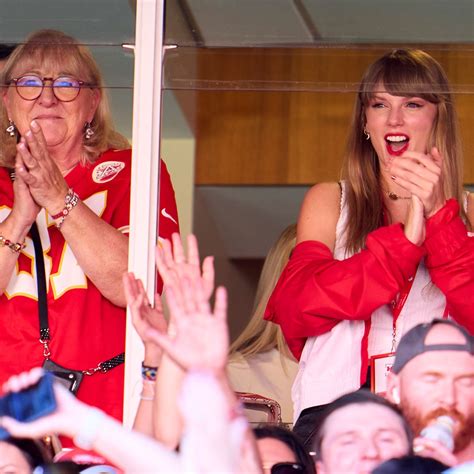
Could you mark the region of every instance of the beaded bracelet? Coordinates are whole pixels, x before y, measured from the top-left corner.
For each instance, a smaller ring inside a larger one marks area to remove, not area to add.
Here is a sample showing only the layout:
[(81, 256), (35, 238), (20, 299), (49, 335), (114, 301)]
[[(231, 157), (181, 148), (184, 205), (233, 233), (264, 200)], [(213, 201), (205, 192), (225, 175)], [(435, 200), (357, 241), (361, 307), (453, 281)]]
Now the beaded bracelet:
[(63, 209), (58, 213), (52, 216), (53, 220), (57, 220), (56, 225), (57, 228), (60, 229), (65, 219), (69, 214), (74, 207), (78, 204), (79, 200), (79, 196), (74, 192), (72, 188), (69, 188), (65, 198), (65, 205)]
[(0, 246), (3, 247), (7, 247), (14, 253), (20, 253), (20, 251), (26, 247), (26, 246), (25, 242), (21, 243), (15, 243), (4, 237), (0, 235)]
[(142, 369), (141, 367), (142, 379), (145, 381), (156, 381), (158, 367), (154, 367), (146, 366), (142, 361)]

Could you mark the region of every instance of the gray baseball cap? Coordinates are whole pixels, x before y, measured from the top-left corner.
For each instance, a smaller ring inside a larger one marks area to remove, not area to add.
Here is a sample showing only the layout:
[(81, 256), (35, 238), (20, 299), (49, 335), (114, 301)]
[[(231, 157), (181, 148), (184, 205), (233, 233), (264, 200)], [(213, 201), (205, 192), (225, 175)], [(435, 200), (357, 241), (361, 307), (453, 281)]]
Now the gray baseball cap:
[[(395, 361), (392, 370), (397, 375), (407, 363), (417, 356), (430, 351), (460, 351), (467, 352), (474, 356), (474, 337), (469, 334), (466, 329), (452, 321), (447, 319), (435, 319), (429, 323), (423, 323), (416, 326), (411, 329), (401, 338), (396, 351)], [(465, 344), (425, 344), (425, 339), (430, 330), (437, 324), (446, 324), (454, 327), (463, 334), (466, 340)]]

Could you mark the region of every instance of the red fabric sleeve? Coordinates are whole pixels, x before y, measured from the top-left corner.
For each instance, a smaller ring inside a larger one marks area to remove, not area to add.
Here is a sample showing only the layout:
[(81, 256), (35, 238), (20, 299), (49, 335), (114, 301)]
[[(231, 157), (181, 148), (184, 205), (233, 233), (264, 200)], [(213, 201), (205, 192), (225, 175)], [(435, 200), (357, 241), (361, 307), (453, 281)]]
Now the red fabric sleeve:
[[(160, 170), (159, 208), (158, 233), (159, 238), (170, 240), (173, 233), (179, 233), (179, 222), (176, 202), (174, 190), (169, 172), (165, 163), (162, 159), (160, 162), (161, 165)], [(158, 272), (157, 273), (157, 292), (161, 294), (163, 287), (163, 282)]]
[(470, 333), (474, 335), (474, 238), (469, 236), (466, 228), (459, 214), (459, 205), (456, 200), (450, 199), (441, 210), (426, 221), (426, 236), (424, 245), (427, 252), (426, 264), (432, 280), (446, 296), (449, 313), (456, 321), (467, 329)]
[(327, 246), (317, 241), (306, 241), (297, 245), (269, 300), (264, 318), (280, 325), (290, 350), (299, 359), (307, 337), (320, 335), (330, 330), (341, 320), (364, 320), (369, 318), (375, 309), (391, 301), (410, 277), (414, 277), (418, 264), (424, 253), (424, 249), (411, 243), (405, 236), (401, 224), (378, 228), (368, 235), (366, 243), (367, 248), (347, 259), (340, 261), (335, 259)]

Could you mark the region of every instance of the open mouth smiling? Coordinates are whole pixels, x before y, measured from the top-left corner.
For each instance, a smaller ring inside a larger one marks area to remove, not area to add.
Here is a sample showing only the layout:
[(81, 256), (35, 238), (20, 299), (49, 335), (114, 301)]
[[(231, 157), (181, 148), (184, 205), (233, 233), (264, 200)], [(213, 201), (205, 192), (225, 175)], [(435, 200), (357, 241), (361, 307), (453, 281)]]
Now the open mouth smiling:
[(409, 142), (409, 137), (405, 134), (387, 134), (385, 136), (386, 148), (389, 154), (393, 156), (399, 156), (403, 154), (408, 148)]

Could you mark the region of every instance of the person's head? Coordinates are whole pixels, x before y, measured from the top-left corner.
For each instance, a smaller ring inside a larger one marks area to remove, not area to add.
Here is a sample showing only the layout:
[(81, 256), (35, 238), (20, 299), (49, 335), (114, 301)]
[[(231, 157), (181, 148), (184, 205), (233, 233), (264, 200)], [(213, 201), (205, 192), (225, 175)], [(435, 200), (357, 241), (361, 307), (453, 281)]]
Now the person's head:
[(40, 444), (33, 440), (29, 439), (12, 438), (8, 438), (0, 442), (0, 472), (10, 472), (18, 474), (28, 474), (33, 472), (34, 468), (50, 460), (45, 450)]
[(449, 415), (454, 421), (454, 452), (456, 453), (466, 448), (474, 431), (474, 405), (473, 401), (474, 379), (474, 338), (461, 327), (448, 320), (435, 320), (430, 323), (420, 324), (411, 329), (402, 337), (398, 346), (394, 365), (387, 381), (387, 396), (393, 401), (398, 404), (411, 426), (415, 435), (419, 434), (424, 427), (441, 415)]
[(410, 429), (400, 411), (385, 399), (366, 390), (360, 390), (343, 395), (328, 405), (314, 440), (314, 449), (317, 461), (316, 465), (318, 474), (334, 474), (342, 472), (363, 473), (369, 473), (376, 466), (385, 460), (405, 455), (411, 452), (411, 444), (412, 438)]
[(271, 350), (276, 347), (280, 353), (289, 357), (290, 353), (285, 342), (279, 326), (263, 319), (263, 315), (269, 298), (296, 244), (296, 223), (285, 228), (277, 240), (269, 251), (264, 262), (256, 291), (253, 314), (249, 322), (243, 331), (230, 348), (230, 352), (231, 356), (237, 352), (246, 357), (259, 353)]
[(253, 430), (257, 443), (257, 448), (263, 467), (263, 474), (311, 474), (315, 472), (314, 463), (311, 457), (295, 434), (282, 426), (274, 425), (258, 426)]
[[(446, 198), (454, 197), (461, 201), (463, 180), (462, 171), (462, 153), (453, 96), (447, 77), (440, 64), (426, 52), (417, 49), (407, 50), (400, 49), (389, 52), (370, 65), (362, 78), (356, 100), (348, 142), (343, 176), (348, 180), (353, 197), (357, 202), (353, 209), (357, 214), (348, 229), (349, 247), (353, 250), (361, 249), (367, 233), (380, 226), (382, 185), (380, 177), (380, 167), (407, 150), (428, 153), (435, 145), (443, 157), (442, 165), (444, 193)], [(366, 132), (371, 136), (368, 140)]]
[[(12, 121), (21, 136), (29, 129), (32, 120), (37, 121), (42, 128), (49, 149), (62, 149), (69, 151), (78, 152), (82, 161), (94, 161), (100, 153), (114, 145), (127, 146), (126, 140), (113, 130), (107, 97), (104, 92), (104, 85), (100, 71), (89, 49), (77, 42), (74, 38), (56, 30), (40, 30), (29, 36), (24, 44), (19, 45), (10, 56), (3, 71), (3, 101), (4, 105), (1, 120), (4, 131)], [(2, 136), (8, 149), (3, 158), (4, 163), (12, 162), (16, 138), (2, 132)], [(86, 138), (85, 133), (86, 123), (93, 134)]]

